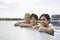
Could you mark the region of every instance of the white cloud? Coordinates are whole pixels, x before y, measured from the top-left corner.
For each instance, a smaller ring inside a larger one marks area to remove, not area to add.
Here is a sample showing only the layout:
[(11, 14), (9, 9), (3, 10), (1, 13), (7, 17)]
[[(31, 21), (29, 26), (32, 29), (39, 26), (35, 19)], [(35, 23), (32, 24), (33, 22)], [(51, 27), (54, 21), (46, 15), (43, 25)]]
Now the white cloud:
[[(0, 17), (21, 17), (19, 18), (24, 17), (24, 15), (26, 12), (33, 13), (37, 14), (39, 16), (43, 13), (49, 13), (51, 15), (52, 14), (56, 14), (60, 12), (60, 1), (58, 0), (0, 0), (0, 15), (4, 15), (5, 16), (0, 16)], [(6, 15), (7, 15), (8, 16), (6, 16)]]

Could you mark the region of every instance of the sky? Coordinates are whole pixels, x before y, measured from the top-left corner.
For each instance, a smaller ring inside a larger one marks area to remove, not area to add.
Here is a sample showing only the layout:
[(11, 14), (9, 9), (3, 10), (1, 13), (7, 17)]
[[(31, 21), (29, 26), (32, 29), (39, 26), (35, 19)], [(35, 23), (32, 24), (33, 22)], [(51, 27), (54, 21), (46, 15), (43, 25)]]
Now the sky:
[(0, 0), (0, 18), (24, 18), (24, 14), (26, 13), (30, 13), (30, 14), (34, 13), (38, 15), (38, 18), (41, 14), (45, 13), (48, 13), (50, 16), (54, 14), (59, 14), (60, 12), (60, 0)]

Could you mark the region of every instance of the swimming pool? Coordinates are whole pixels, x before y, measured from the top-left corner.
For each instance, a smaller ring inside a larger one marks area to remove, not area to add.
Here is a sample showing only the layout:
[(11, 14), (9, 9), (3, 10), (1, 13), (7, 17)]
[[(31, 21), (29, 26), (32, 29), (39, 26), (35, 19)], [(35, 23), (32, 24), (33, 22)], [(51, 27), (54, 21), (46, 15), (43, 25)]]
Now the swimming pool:
[(44, 33), (40, 33), (35, 30), (31, 28), (27, 28), (15, 27), (14, 24), (18, 21), (0, 21), (0, 40), (46, 40), (44, 39), (49, 40), (59, 40), (60, 38), (59, 34), (60, 36), (60, 30), (59, 30), (54, 27), (55, 33), (54, 37), (50, 35)]

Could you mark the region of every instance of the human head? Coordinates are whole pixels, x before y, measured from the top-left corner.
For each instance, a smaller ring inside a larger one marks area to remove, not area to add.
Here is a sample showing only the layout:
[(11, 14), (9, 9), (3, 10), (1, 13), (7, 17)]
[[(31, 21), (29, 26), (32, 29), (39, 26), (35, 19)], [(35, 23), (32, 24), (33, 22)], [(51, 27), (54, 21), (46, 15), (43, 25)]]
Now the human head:
[(30, 20), (30, 13), (26, 13), (25, 16), (25, 20)]
[(42, 14), (39, 18), (40, 22), (43, 26), (47, 26), (50, 22), (50, 16), (47, 14)]
[(31, 14), (30, 17), (30, 23), (32, 24), (36, 24), (38, 20), (38, 16), (35, 14)]

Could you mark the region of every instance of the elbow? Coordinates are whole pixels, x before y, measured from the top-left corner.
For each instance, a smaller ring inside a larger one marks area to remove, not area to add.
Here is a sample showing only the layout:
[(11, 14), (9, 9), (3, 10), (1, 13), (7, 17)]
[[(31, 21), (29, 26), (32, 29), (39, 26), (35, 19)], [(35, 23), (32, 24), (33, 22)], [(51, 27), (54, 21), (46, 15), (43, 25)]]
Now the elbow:
[(52, 35), (53, 37), (54, 35), (54, 30), (52, 29), (51, 28), (48, 34)]

